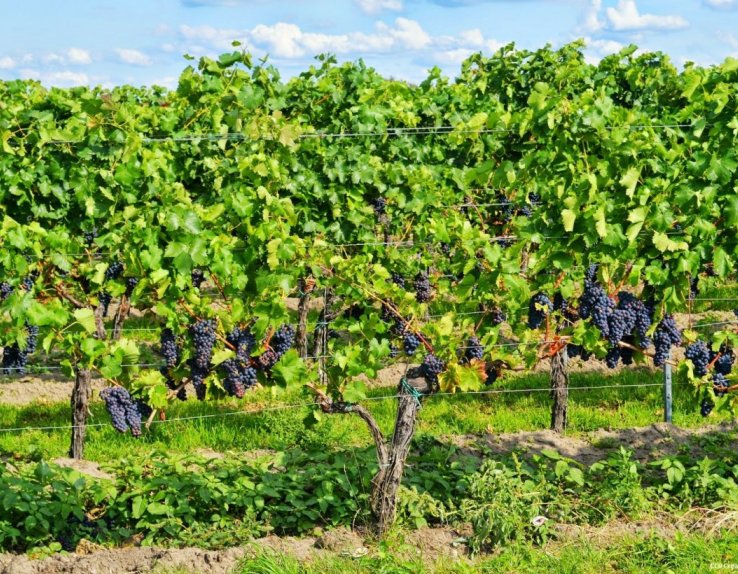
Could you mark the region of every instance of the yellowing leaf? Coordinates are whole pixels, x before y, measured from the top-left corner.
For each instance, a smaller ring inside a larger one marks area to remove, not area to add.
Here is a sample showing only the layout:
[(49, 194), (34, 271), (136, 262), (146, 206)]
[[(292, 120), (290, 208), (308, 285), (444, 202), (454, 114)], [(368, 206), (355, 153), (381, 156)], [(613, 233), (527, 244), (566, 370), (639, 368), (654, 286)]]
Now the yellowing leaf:
[(569, 209), (562, 210), (562, 216), (565, 232), (573, 232), (574, 224), (576, 219), (576, 215), (573, 210)]

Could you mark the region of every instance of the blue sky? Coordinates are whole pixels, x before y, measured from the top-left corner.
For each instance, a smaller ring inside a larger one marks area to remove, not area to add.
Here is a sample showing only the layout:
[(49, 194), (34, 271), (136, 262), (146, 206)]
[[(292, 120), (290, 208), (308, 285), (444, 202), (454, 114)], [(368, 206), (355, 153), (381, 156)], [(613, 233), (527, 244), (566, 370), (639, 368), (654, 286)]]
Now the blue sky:
[(513, 40), (518, 46), (535, 49), (549, 42), (556, 47), (580, 37), (588, 40), (587, 56), (594, 61), (630, 43), (668, 53), (678, 66), (690, 60), (703, 65), (717, 63), (729, 56), (738, 57), (738, 0), (128, 0), (124, 2), (108, 0), (1, 0), (3, 17), (0, 26), (0, 79), (35, 78), (46, 84), (64, 86), (82, 84), (157, 84), (173, 87), (180, 72), (187, 64), (182, 54), (214, 56), (230, 49), (231, 40), (238, 39), (257, 56), (266, 56), (288, 77), (308, 67), (317, 53), (334, 52), (341, 60), (361, 58), (387, 75), (418, 82), (429, 68), (437, 65), (452, 77), (465, 57), (476, 51), (490, 52)]

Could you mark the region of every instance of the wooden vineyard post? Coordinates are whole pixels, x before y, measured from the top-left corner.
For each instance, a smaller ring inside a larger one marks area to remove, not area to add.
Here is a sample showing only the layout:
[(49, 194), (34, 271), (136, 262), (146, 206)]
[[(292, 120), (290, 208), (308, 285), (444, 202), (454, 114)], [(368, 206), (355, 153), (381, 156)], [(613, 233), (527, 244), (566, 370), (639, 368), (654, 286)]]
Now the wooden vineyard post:
[(84, 445), (86, 433), (86, 425), (90, 398), (92, 393), (91, 382), (91, 371), (75, 365), (75, 382), (71, 398), (71, 409), (72, 433), (69, 456), (74, 459), (82, 459), (84, 454)]
[(568, 367), (568, 357), (566, 347), (564, 347), (551, 357), (551, 394), (553, 399), (551, 417), (551, 430), (558, 433), (563, 433), (567, 425), (568, 393), (569, 380)]

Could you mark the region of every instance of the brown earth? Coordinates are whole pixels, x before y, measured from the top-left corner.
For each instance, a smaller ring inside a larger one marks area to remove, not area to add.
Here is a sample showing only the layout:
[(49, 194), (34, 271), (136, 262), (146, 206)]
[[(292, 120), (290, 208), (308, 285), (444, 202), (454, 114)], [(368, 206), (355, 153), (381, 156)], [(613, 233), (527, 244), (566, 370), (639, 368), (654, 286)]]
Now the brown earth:
[(458, 446), (466, 453), (476, 455), (487, 452), (499, 456), (515, 451), (529, 455), (538, 454), (545, 450), (553, 450), (566, 457), (588, 466), (595, 462), (606, 458), (613, 452), (624, 446), (634, 451), (633, 458), (645, 463), (662, 457), (684, 453), (698, 459), (705, 455), (704, 445), (717, 442), (721, 447), (734, 452), (738, 451), (737, 424), (727, 423), (692, 429), (685, 429), (666, 423), (657, 423), (646, 427), (610, 430), (602, 429), (590, 433), (584, 438), (570, 437), (547, 430), (526, 432), (477, 435), (459, 435), (440, 438)]

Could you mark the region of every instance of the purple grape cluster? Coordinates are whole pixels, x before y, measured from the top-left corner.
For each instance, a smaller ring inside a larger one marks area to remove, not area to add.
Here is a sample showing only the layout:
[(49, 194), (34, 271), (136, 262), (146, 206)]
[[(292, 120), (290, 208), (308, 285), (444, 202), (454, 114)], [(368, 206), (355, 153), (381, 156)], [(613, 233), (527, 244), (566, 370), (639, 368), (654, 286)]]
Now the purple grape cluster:
[(405, 289), (406, 283), (405, 277), (402, 275), (396, 272), (392, 272), (391, 275), (391, 279), (394, 284), (398, 285), (401, 289)]
[(445, 369), (445, 363), (434, 354), (427, 354), (421, 366), (421, 372), (430, 385), (436, 385), (438, 381), (438, 377)]
[(561, 314), (566, 316), (569, 309), (568, 301), (564, 298), (561, 292), (557, 292), (554, 296), (553, 305), (553, 310), (561, 313)]
[(233, 346), (236, 352), (236, 359), (241, 362), (249, 362), (251, 353), (256, 343), (255, 337), (248, 329), (244, 329), (240, 327), (235, 327), (227, 336), (226, 338), (229, 344)]
[(416, 300), (421, 303), (424, 303), (430, 301), (432, 297), (432, 287), (427, 273), (419, 273), (414, 280), (414, 287), (416, 295)]
[(485, 385), (491, 385), (495, 383), (498, 379), (500, 375), (499, 370), (494, 364), (490, 363), (486, 365), (485, 372), (486, 377), (485, 381)]
[(374, 198), (371, 203), (376, 216), (379, 216), (385, 214), (387, 202), (385, 198), (380, 196), (381, 197)]
[(107, 410), (111, 417), (112, 425), (118, 432), (125, 433), (130, 429), (133, 436), (136, 437), (140, 436), (142, 430), (141, 425), (142, 417), (150, 415), (151, 411), (150, 407), (141, 401), (134, 401), (127, 389), (120, 387), (107, 387), (100, 392), (100, 396), (104, 400)]
[(274, 334), (270, 343), (271, 346), (277, 354), (278, 359), (282, 357), (293, 345), (295, 337), (295, 329), (290, 325), (286, 324), (281, 326)]
[(505, 322), (507, 318), (505, 313), (499, 307), (495, 307), (491, 312), (491, 319), (492, 323), (496, 326), (501, 324)]
[(627, 292), (619, 292), (618, 297), (618, 304), (608, 318), (608, 342), (612, 345), (616, 345), (629, 336), (636, 335), (643, 348), (650, 346), (650, 340), (646, 335), (651, 326), (651, 318), (648, 308), (632, 294)]
[(173, 368), (179, 363), (180, 357), (180, 349), (175, 336), (172, 330), (168, 328), (162, 330), (160, 337), (160, 347), (159, 352), (164, 357), (167, 368)]
[(419, 337), (414, 333), (410, 331), (406, 331), (403, 335), (403, 348), (405, 353), (409, 356), (414, 355), (421, 343)]
[(204, 272), (200, 269), (196, 268), (191, 270), (191, 283), (194, 288), (199, 289), (202, 283), (204, 282), (205, 278)]
[(90, 231), (84, 233), (83, 236), (84, 242), (87, 247), (91, 247), (96, 239), (98, 234), (98, 229), (93, 227)]
[(102, 309), (102, 313), (103, 317), (107, 317), (109, 309), (110, 304), (112, 300), (112, 296), (109, 292), (102, 290), (98, 295), (98, 299), (99, 305)]
[(199, 400), (204, 400), (206, 393), (204, 382), (208, 375), (210, 370), (213, 348), (216, 338), (215, 323), (210, 320), (198, 320), (195, 324), (190, 327), (190, 333), (192, 340), (194, 351), (194, 357), (190, 360), (191, 376), (191, 380), (195, 388), (197, 396)]
[(538, 293), (532, 297), (529, 303), (528, 322), (528, 327), (531, 329), (537, 329), (543, 324), (546, 318), (554, 308), (553, 304), (549, 298), (544, 293)]
[(658, 325), (654, 334), (654, 342), (655, 352), (653, 361), (656, 367), (662, 366), (669, 358), (672, 345), (680, 345), (682, 341), (682, 335), (672, 315), (666, 315)]
[(711, 413), (714, 407), (714, 404), (712, 400), (708, 398), (702, 398), (700, 413), (701, 411), (701, 416), (706, 417)]
[(699, 285), (699, 277), (695, 275), (690, 281), (690, 286), (689, 299), (694, 300), (698, 296), (700, 292)]
[(279, 358), (276, 352), (272, 349), (267, 349), (266, 351), (256, 358), (256, 365), (259, 369), (264, 371), (268, 371), (278, 362)]
[(710, 351), (706, 344), (702, 341), (696, 341), (696, 342), (688, 346), (685, 352), (685, 358), (691, 361), (694, 366), (694, 374), (699, 377), (704, 377), (707, 373), (710, 360)]
[(139, 279), (135, 277), (127, 277), (125, 281), (126, 285), (125, 296), (130, 297), (132, 293), (138, 284), (139, 283)]
[(26, 291), (30, 291), (33, 289), (34, 283), (39, 274), (34, 272), (25, 277), (21, 282), (21, 288)]
[(124, 270), (124, 264), (117, 259), (109, 264), (105, 272), (104, 277), (106, 281), (112, 280), (116, 280), (121, 275)]
[(592, 323), (599, 329), (603, 336), (607, 338), (609, 335), (609, 317), (615, 309), (615, 304), (609, 297), (596, 278), (597, 266), (591, 265), (585, 275), (584, 290), (579, 303), (579, 314), (582, 319), (592, 319)]
[(482, 360), (484, 355), (484, 348), (480, 341), (478, 337), (472, 336), (467, 340), (466, 344), (464, 357), (468, 363), (473, 360)]
[(621, 358), (621, 348), (617, 346), (613, 346), (608, 349), (605, 360), (606, 364), (609, 368), (614, 369), (618, 364)]
[(12, 374), (23, 375), (25, 374), (29, 356), (35, 352), (37, 345), (38, 333), (39, 331), (37, 326), (33, 326), (26, 323), (25, 327), (27, 335), (25, 348), (21, 349), (18, 344), (14, 343), (6, 346), (3, 351), (2, 363), (0, 368), (4, 374)]
[(4, 300), (11, 295), (14, 290), (13, 286), (8, 283), (4, 281), (5, 282), (0, 283), (0, 300)]
[(580, 357), (584, 361), (588, 360), (591, 355), (583, 346), (579, 345), (572, 344), (568, 344), (566, 348), (567, 350), (567, 357), (572, 358)]

